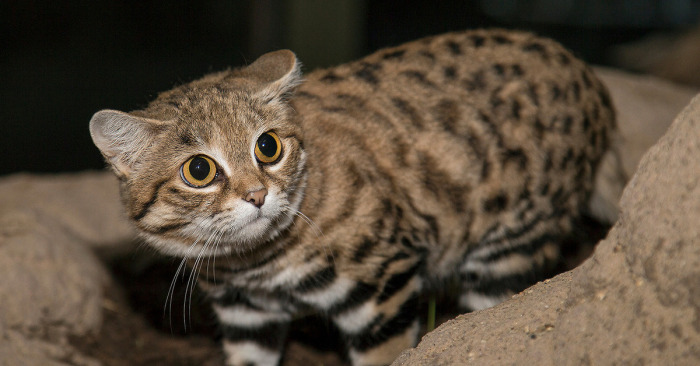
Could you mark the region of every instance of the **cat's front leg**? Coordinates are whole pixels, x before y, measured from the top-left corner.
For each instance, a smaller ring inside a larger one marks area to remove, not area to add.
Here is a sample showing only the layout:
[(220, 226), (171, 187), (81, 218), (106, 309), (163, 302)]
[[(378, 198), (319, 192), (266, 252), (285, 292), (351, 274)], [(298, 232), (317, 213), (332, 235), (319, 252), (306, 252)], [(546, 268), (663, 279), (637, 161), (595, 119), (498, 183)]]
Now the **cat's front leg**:
[(280, 361), (292, 315), (285, 311), (274, 301), (266, 301), (252, 299), (240, 293), (234, 293), (234, 289), (229, 291), (226, 295), (215, 299), (213, 306), (219, 322), (223, 338), (223, 348), (228, 366), (257, 366), (278, 365)]
[(362, 303), (356, 303), (333, 316), (333, 320), (339, 329), (346, 343), (350, 360), (354, 366), (365, 366), (388, 365), (397, 357), (402, 350), (414, 346), (417, 341), (419, 330), (419, 324), (417, 315), (419, 295), (421, 285), (420, 278), (412, 273), (398, 273), (391, 277), (380, 286), (377, 293)]

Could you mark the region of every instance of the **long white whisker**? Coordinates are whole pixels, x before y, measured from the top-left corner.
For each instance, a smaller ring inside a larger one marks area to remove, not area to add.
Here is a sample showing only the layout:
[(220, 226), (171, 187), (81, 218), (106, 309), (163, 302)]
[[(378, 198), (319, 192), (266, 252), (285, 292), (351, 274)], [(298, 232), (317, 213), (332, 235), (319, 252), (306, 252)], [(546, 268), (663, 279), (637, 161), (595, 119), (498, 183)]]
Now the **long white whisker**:
[(315, 233), (317, 237), (324, 236), (323, 232), (322, 231), (318, 225), (306, 215), (300, 211), (298, 210), (293, 210), (293, 214), (301, 218), (312, 228)]
[[(318, 225), (310, 218), (299, 210), (292, 210), (295, 216), (299, 217), (305, 222), (306, 222), (315, 234), (317, 238), (323, 237), (324, 235), (322, 231)], [(327, 242), (323, 247), (327, 256), (329, 253), (334, 263), (335, 259), (332, 251)]]
[[(201, 269), (204, 264), (204, 256), (207, 251), (217, 239), (223, 235), (223, 231), (221, 229), (217, 229), (212, 233), (211, 233), (200, 250), (192, 267), (192, 271), (188, 279), (185, 292), (183, 315), (183, 321), (185, 325), (185, 329), (187, 329), (187, 323), (191, 321), (192, 299), (195, 287), (199, 277)], [(207, 274), (208, 272), (208, 265), (207, 267)]]
[(188, 320), (192, 321), (191, 320), (191, 299), (193, 294), (195, 282), (199, 268), (198, 268), (201, 264), (204, 252), (205, 252), (210, 242), (213, 234), (209, 236), (209, 237), (200, 250), (191, 269), (189, 277), (186, 283), (185, 294), (183, 301), (183, 324), (186, 331), (187, 329)]
[(193, 244), (188, 247), (186, 254), (181, 261), (174, 275), (169, 288), (168, 292), (166, 296), (164, 307), (164, 316), (167, 311), (171, 331), (171, 333), (173, 329), (172, 324), (172, 303), (174, 299), (174, 291), (177, 281), (178, 275), (182, 272), (184, 276), (184, 272), (183, 270), (186, 266), (186, 260), (189, 254), (199, 241), (199, 237)]

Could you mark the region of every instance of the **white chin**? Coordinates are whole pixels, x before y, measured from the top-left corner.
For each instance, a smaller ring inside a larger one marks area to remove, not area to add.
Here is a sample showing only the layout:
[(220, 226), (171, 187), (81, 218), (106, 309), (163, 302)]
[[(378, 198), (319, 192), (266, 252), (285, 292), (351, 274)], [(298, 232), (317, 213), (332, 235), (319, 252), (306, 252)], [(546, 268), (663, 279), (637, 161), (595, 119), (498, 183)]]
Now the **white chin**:
[(224, 235), (222, 242), (231, 243), (252, 244), (268, 239), (270, 230), (272, 230), (271, 226), (271, 219), (264, 217), (256, 218), (253, 222), (248, 223), (242, 228), (228, 235)]
[(148, 244), (163, 254), (181, 257), (191, 258), (213, 256), (247, 252), (255, 248), (256, 244), (274, 238), (279, 232), (279, 228), (272, 226), (272, 220), (266, 217), (260, 217), (249, 223), (240, 229), (229, 232), (225, 232), (219, 235), (214, 234), (210, 235), (198, 235), (202, 237), (208, 236), (211, 239), (201, 239), (198, 241), (187, 236), (182, 238), (164, 238), (146, 233), (142, 233), (142, 237), (148, 242)]

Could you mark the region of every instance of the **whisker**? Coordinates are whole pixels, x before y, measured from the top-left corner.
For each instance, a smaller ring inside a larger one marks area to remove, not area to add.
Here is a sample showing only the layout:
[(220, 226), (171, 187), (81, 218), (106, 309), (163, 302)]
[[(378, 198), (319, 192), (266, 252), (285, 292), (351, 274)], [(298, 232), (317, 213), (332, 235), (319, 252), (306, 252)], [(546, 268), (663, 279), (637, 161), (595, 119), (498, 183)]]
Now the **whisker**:
[(314, 231), (317, 237), (324, 236), (323, 232), (322, 231), (318, 225), (311, 219), (309, 217), (298, 210), (293, 210), (294, 215), (299, 217), (303, 219)]
[(201, 238), (197, 238), (193, 244), (189, 246), (185, 255), (181, 261), (174, 275), (169, 288), (168, 292), (166, 296), (164, 307), (164, 317), (167, 312), (169, 319), (169, 323), (171, 331), (173, 331), (172, 320), (172, 303), (174, 299), (174, 291), (177, 281), (178, 276), (182, 271), (183, 277), (185, 272), (183, 270), (186, 266), (186, 260), (189, 254), (199, 241)]
[[(299, 210), (293, 210), (294, 215), (300, 217), (303, 221), (307, 223), (314, 233), (317, 238), (323, 237), (324, 235), (322, 231), (318, 225), (310, 218)], [(330, 246), (327, 242), (323, 247), (326, 255), (330, 255), (335, 264), (335, 260), (332, 249), (330, 251)]]
[[(203, 256), (210, 244), (212, 239), (216, 232), (209, 235), (209, 237), (201, 248), (198, 253), (187, 281), (183, 303), (183, 324), (186, 331), (187, 329), (188, 321), (191, 322), (192, 297), (193, 297), (194, 287), (200, 270), (203, 263)], [(191, 329), (191, 323), (190, 324)]]

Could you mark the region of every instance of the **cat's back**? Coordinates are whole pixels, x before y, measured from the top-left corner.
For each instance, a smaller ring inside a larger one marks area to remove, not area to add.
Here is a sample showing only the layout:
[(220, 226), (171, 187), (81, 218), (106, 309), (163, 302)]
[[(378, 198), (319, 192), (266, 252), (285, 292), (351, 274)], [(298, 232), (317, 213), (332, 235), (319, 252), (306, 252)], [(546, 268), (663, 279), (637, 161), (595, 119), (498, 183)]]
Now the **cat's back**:
[[(558, 43), (529, 33), (503, 30), (473, 30), (430, 37), (379, 51), (355, 62), (310, 73), (296, 94), (295, 106), (303, 117), (303, 124), (311, 140), (327, 140), (329, 133), (344, 135), (360, 134), (367, 145), (383, 144), (382, 149), (393, 149), (394, 153), (405, 153), (406, 144), (415, 147), (426, 144), (434, 148), (436, 142), (452, 143), (456, 136), (470, 141), (474, 154), (486, 153), (487, 145), (508, 149), (509, 145), (545, 151), (563, 146), (586, 150), (591, 157), (598, 155), (605, 149), (609, 132), (614, 126), (612, 107), (606, 90), (587, 65), (574, 57)], [(319, 129), (324, 131), (319, 135), (314, 134)]]
[[(336, 198), (335, 210), (346, 210), (374, 195), (410, 210), (415, 209), (430, 221), (434, 231), (447, 232), (460, 225), (470, 229), (457, 231), (472, 241), (480, 241), (496, 220), (517, 221), (517, 207), (545, 204), (551, 208), (554, 197), (558, 211), (569, 213), (580, 209), (592, 187), (592, 177), (599, 158), (606, 149), (610, 132), (614, 127), (614, 117), (607, 92), (588, 67), (557, 43), (528, 33), (499, 30), (476, 30), (435, 36), (380, 51), (353, 63), (310, 73), (295, 95), (294, 106), (303, 118), (304, 135), (317, 182), (323, 182), (325, 194)], [(455, 242), (464, 241), (464, 237), (449, 240)], [(313, 195), (313, 170), (310, 177)]]

